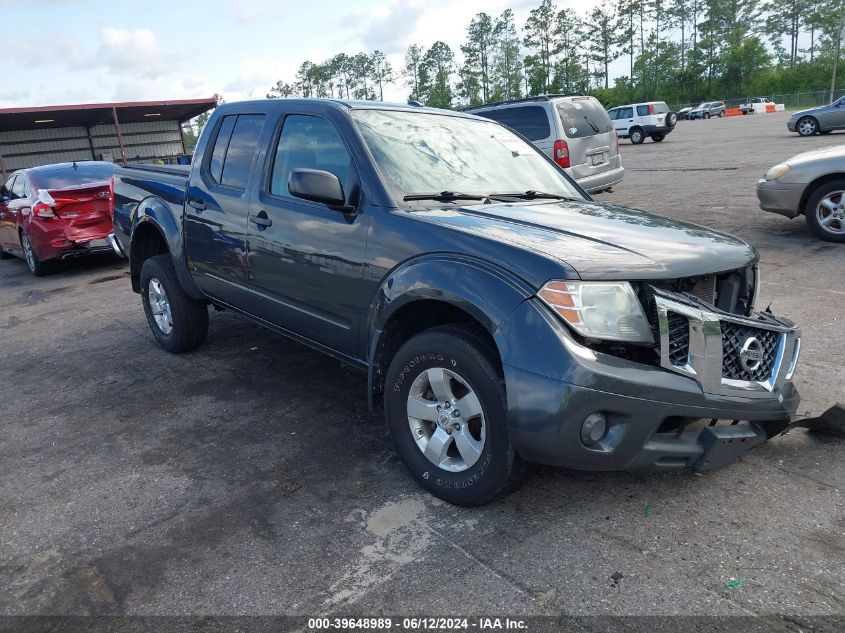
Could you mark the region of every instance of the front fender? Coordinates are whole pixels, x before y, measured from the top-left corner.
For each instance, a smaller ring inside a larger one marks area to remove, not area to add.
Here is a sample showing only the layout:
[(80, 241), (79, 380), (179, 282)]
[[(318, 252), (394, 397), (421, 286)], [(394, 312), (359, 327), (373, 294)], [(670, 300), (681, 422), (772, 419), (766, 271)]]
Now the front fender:
[(535, 292), (528, 283), (506, 270), (489, 262), (463, 256), (441, 254), (424, 256), (403, 263), (385, 277), (371, 305), (368, 321), (368, 383), (371, 396), (380, 389), (380, 377), (389, 358), (384, 358), (382, 340), (391, 318), (403, 307), (417, 301), (437, 301), (459, 309), (471, 316), (482, 325), (495, 340), (501, 353), (506, 343), (500, 339), (499, 326), (512, 311)]

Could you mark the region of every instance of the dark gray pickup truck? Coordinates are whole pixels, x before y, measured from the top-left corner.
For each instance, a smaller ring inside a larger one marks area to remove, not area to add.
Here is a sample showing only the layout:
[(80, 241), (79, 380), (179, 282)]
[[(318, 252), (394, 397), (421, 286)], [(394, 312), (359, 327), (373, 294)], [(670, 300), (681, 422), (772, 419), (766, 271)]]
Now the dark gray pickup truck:
[(371, 404), (383, 409), (398, 452), (421, 487), (458, 505), (484, 503), (516, 482), (527, 460), (587, 470), (710, 469), (726, 465), (793, 424), (799, 396), (791, 381), (799, 356), (800, 332), (790, 321), (754, 307), (759, 284), (756, 250), (737, 238), (653, 215), (591, 200), (560, 168), (521, 137), (494, 122), (466, 114), (409, 106), (317, 100), (284, 100), (232, 103), (216, 109), (201, 136), (191, 169), (135, 165), (116, 170), (114, 247), (129, 258), (132, 282), (155, 338), (170, 352), (184, 352), (203, 344), (208, 328), (208, 305), (232, 310), (367, 372)]

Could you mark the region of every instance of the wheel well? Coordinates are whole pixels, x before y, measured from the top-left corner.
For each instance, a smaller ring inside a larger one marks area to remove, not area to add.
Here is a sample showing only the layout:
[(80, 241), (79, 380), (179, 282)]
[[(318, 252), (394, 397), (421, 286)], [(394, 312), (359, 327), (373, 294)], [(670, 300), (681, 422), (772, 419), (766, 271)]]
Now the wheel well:
[(801, 214), (806, 214), (806, 205), (810, 197), (818, 187), (828, 182), (839, 180), (845, 180), (845, 175), (838, 173), (828, 174), (820, 177), (808, 184), (805, 188), (799, 204), (799, 210)]
[(374, 407), (381, 405), (385, 374), (392, 358), (404, 344), (415, 335), (425, 330), (442, 325), (461, 325), (469, 327), (487, 344), (494, 355), (500, 372), (502, 368), (498, 348), (493, 337), (484, 325), (468, 312), (451, 304), (434, 300), (419, 300), (407, 304), (398, 309), (389, 319), (380, 338), (371, 369), (373, 382), (371, 386)]
[(136, 230), (133, 236), (130, 253), (130, 271), (132, 287), (136, 292), (140, 292), (140, 275), (143, 262), (151, 257), (169, 252), (167, 244), (160, 231), (148, 223), (143, 223)]

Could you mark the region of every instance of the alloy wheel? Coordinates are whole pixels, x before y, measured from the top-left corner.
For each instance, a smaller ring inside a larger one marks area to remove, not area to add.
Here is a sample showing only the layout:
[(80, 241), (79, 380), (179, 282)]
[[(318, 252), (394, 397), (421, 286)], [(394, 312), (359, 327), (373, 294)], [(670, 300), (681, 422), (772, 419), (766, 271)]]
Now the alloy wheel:
[(816, 217), (820, 226), (827, 232), (838, 236), (845, 235), (845, 191), (838, 190), (829, 193), (822, 198), (816, 208)]
[(816, 122), (810, 118), (806, 118), (801, 120), (798, 124), (798, 129), (799, 133), (803, 136), (811, 136), (816, 132), (817, 126)]
[(157, 326), (163, 334), (168, 335), (173, 331), (173, 321), (170, 303), (165, 290), (162, 284), (157, 278), (152, 278), (148, 285), (148, 300), (152, 314)]
[(27, 264), (31, 272), (35, 272), (37, 265), (36, 257), (28, 237), (24, 233), (21, 236), (21, 242)]
[(419, 449), (431, 463), (446, 471), (461, 472), (471, 468), (480, 458), (486, 439), (486, 425), (484, 411), (478, 396), (465, 379), (456, 372), (435, 366), (422, 372), (413, 382), (407, 398), (407, 415), (410, 432)]

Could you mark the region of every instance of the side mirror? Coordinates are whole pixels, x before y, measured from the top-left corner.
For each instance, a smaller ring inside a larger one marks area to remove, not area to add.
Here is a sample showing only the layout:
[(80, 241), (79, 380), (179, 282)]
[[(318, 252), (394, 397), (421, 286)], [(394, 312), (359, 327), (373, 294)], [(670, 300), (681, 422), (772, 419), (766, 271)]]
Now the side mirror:
[(325, 204), (331, 207), (344, 207), (345, 211), (346, 200), (342, 185), (337, 177), (329, 171), (303, 168), (296, 168), (289, 174), (288, 189), (291, 195), (300, 198)]

